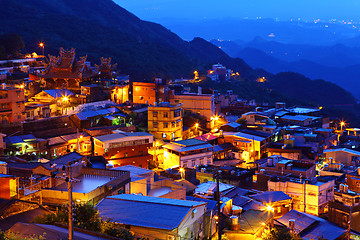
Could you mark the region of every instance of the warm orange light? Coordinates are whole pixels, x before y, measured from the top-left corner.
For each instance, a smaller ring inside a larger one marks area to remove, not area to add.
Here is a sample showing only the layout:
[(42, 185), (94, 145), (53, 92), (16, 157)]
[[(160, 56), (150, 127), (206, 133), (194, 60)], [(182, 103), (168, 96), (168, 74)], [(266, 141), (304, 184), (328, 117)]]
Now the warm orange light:
[(39, 43), (40, 48), (41, 47), (44, 47), (44, 43), (40, 42), (42, 43)]
[(218, 119), (217, 115), (216, 117), (215, 115), (214, 120), (217, 121)]
[(199, 124), (197, 122), (195, 125), (195, 128), (198, 128), (199, 126)]
[(69, 100), (67, 96), (65, 96), (61, 99), (66, 102)]
[(182, 174), (185, 170), (184, 168), (180, 168), (179, 170)]
[(22, 88), (23, 90), (24, 86), (23, 83), (22, 85), (21, 83), (20, 88)]
[(264, 222), (260, 223), (264, 226), (265, 226), (265, 223)]
[(82, 134), (81, 136), (80, 134), (80, 138), (83, 138)]
[(267, 205), (266, 208), (266, 210), (270, 212), (274, 211), (274, 209), (271, 205)]
[(321, 107), (320, 105), (319, 110), (323, 109), (322, 105)]
[(345, 124), (345, 122), (343, 121), (339, 124), (342, 126), (346, 125)]

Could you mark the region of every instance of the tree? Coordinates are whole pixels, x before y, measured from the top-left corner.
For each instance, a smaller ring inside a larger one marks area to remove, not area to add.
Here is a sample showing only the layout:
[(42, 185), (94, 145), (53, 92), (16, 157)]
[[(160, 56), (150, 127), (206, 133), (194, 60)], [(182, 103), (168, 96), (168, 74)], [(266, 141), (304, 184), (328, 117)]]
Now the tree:
[(88, 230), (97, 232), (101, 230), (101, 219), (99, 214), (97, 210), (93, 205), (89, 204), (75, 204), (73, 213), (75, 217), (74, 218), (74, 225), (77, 227)]
[(102, 234), (103, 233), (110, 236), (111, 236), (125, 240), (133, 240), (134, 238), (134, 234), (125, 229), (118, 226), (116, 226), (118, 225), (110, 220), (112, 219), (103, 219), (101, 223)]
[[(75, 204), (73, 208), (74, 222), (74, 226), (79, 228), (101, 233), (126, 240), (134, 240), (134, 235), (130, 232), (125, 229), (120, 227), (109, 219), (102, 219), (97, 209), (91, 204), (86, 203), (84, 204)], [(35, 219), (35, 223), (51, 224), (60, 223), (64, 224), (68, 224), (68, 210), (67, 206), (62, 206), (58, 212), (54, 213), (46, 214), (42, 216)]]
[(32, 235), (34, 236), (24, 236), (20, 233), (16, 233), (9, 230), (8, 230), (4, 232), (0, 231), (0, 240), (42, 240), (46, 239), (45, 236), (47, 234), (43, 233), (45, 234), (38, 236)]
[(3, 58), (8, 56), (6, 55), (14, 55), (19, 53), (21, 49), (25, 47), (22, 37), (16, 34), (6, 34), (0, 36), (0, 47), (1, 51), (0, 52), (2, 56), (0, 56)]
[(301, 238), (297, 235), (295, 233), (291, 233), (288, 229), (284, 228), (273, 228), (269, 229), (265, 229), (261, 237), (261, 239), (266, 240), (300, 240)]
[(247, 122), (245, 118), (240, 118), (236, 120), (236, 124), (237, 123), (242, 125), (242, 127), (246, 127), (247, 123)]

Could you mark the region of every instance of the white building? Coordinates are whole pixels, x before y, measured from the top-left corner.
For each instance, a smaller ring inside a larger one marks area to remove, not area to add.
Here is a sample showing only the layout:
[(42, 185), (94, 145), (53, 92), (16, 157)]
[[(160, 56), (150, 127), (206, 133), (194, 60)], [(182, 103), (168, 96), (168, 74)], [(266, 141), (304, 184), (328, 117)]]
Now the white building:
[(268, 180), (268, 191), (281, 191), (292, 197), (293, 201), (293, 209), (315, 215), (319, 216), (318, 215), (325, 212), (327, 205), (329, 201), (334, 199), (334, 192), (335, 180), (327, 181), (329, 182), (318, 181), (315, 183), (311, 183), (306, 180), (302, 183), (293, 181), (276, 181)]
[(164, 150), (164, 157), (163, 168), (166, 169), (180, 166), (181, 167), (186, 167), (191, 168), (200, 165), (213, 164), (213, 146), (207, 142), (196, 139), (186, 139), (188, 140), (177, 141), (166, 144), (163, 146)]

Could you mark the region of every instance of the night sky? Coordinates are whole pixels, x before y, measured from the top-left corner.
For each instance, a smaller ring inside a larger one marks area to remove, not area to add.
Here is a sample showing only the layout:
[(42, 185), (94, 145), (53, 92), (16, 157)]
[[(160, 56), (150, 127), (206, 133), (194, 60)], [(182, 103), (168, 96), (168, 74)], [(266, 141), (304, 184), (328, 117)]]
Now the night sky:
[(142, 19), (147, 20), (163, 18), (187, 18), (192, 19), (215, 18), (223, 18), (227, 17), (236, 18), (254, 18), (258, 17), (267, 18), (278, 18), (281, 20), (287, 20), (293, 18), (300, 18), (304, 20), (319, 19), (326, 19), (335, 18), (348, 20), (352, 18), (360, 17), (360, 0), (221, 0), (154, 0), (115, 0), (116, 3), (138, 16)]

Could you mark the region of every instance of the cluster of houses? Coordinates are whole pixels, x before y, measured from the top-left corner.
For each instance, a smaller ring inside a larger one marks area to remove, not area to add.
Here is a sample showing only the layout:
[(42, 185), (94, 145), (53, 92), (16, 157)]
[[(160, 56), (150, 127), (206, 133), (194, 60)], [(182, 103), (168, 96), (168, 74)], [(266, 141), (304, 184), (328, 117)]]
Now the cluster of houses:
[[(360, 209), (360, 128), (347, 128), (346, 123), (323, 113), (320, 107), (286, 107), (285, 103), (277, 102), (274, 107), (241, 99), (230, 90), (224, 94), (199, 88), (194, 92), (189, 87), (159, 79), (149, 82), (129, 82), (129, 76), (116, 73), (110, 59), (101, 58), (101, 64), (93, 68), (84, 56), (77, 60), (74, 49), (68, 50), (61, 49), (58, 57), (51, 56), (48, 64), (33, 64), (37, 69), (28, 68), (27, 77), (14, 81), (4, 78), (0, 91), (0, 230), (19, 229), (55, 231), (55, 227), (43, 226), (31, 223), (32, 217), (68, 202), (68, 184), (65, 177), (72, 178), (72, 198), (75, 203), (89, 203), (96, 206), (101, 216), (110, 219), (134, 233), (136, 237), (148, 239), (196, 239), (215, 236), (220, 233), (230, 239), (259, 239), (267, 228), (285, 228), (305, 239), (342, 239), (359, 233)], [(231, 77), (232, 72), (217, 63), (209, 73), (209, 77), (218, 79)], [(99, 236), (92, 236), (84, 239), (103, 239)]]

